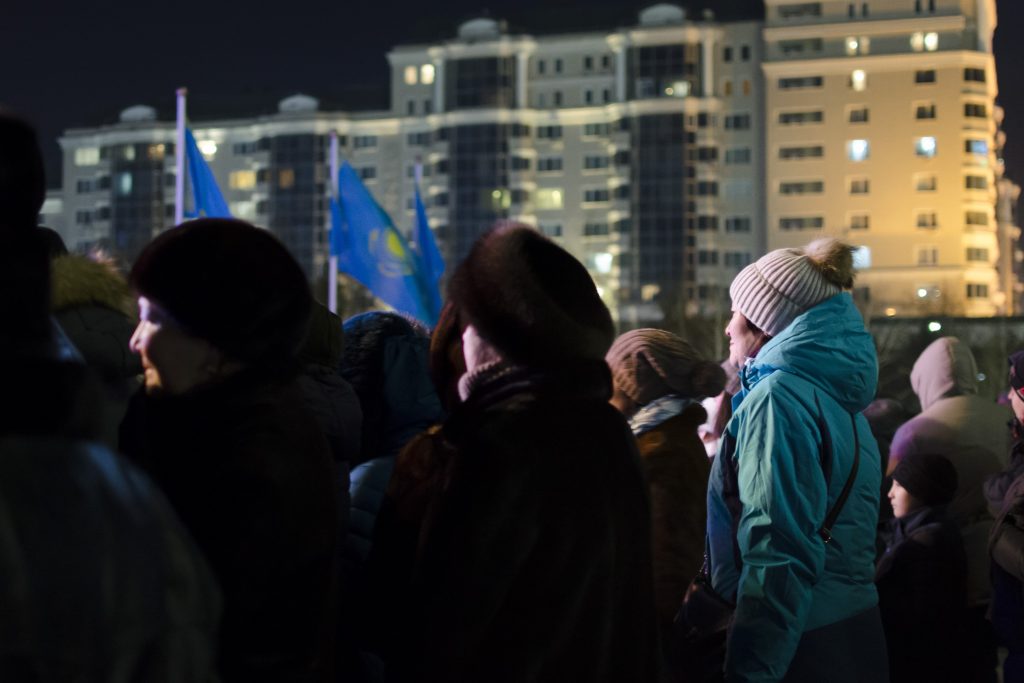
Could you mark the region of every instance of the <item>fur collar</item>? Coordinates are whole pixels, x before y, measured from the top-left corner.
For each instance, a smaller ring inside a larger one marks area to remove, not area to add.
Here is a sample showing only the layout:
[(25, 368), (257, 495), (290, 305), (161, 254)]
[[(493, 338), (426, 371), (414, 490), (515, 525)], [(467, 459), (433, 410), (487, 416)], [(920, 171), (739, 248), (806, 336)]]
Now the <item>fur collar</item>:
[(51, 266), (52, 291), (51, 310), (57, 312), (80, 306), (95, 305), (119, 311), (132, 318), (136, 317), (135, 305), (126, 281), (112, 265), (98, 263), (80, 255), (69, 254), (54, 259)]

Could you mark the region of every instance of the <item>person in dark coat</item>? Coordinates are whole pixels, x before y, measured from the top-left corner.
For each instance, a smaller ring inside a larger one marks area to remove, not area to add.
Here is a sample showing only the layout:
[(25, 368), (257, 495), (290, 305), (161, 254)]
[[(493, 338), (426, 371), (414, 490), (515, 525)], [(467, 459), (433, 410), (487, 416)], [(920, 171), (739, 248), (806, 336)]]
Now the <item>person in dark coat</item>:
[(126, 455), (143, 466), (159, 484), (209, 560), (224, 592), (225, 606), (220, 641), (220, 668), (224, 681), (326, 681), (332, 676), (334, 554), (337, 534), (335, 472), (327, 442), (295, 379), (298, 351), (306, 338), (312, 298), (301, 268), (271, 233), (236, 220), (201, 219), (185, 223), (159, 236), (141, 252), (129, 278), (139, 295), (140, 321), (130, 345), (143, 358), (145, 389), (134, 397), (121, 430), (121, 446)]
[(718, 364), (705, 359), (687, 342), (672, 333), (656, 329), (639, 329), (622, 334), (614, 343), (606, 356), (614, 381), (612, 404), (626, 417), (637, 440), (651, 499), (655, 586), (658, 614), (662, 634), (668, 633), (689, 584), (701, 568), (705, 548), (707, 482), (711, 467), (697, 429), (708, 419), (706, 412), (699, 402), (703, 397), (719, 395), (726, 382), (725, 372)]
[[(1003, 663), (1003, 683), (1024, 683), (1024, 472), (1007, 485), (1002, 477), (990, 479), (985, 493), (993, 497), (1001, 488), (1006, 492), (996, 510), (997, 514), (989, 540), (989, 550), (991, 561), (992, 600), (990, 610), (990, 617), (998, 642), (1009, 651)], [(1017, 423), (1024, 421), (1024, 349), (1009, 356), (1010, 405)], [(1013, 448), (1015, 457), (1020, 442)], [(1011, 462), (1011, 472), (1015, 463)]]
[(414, 601), (400, 627), (405, 653), (390, 673), (395, 681), (652, 681), (657, 678), (658, 658), (650, 543), (650, 512), (635, 442), (624, 418), (610, 405), (611, 379), (604, 357), (615, 335), (611, 318), (586, 270), (573, 257), (532, 228), (508, 223), (482, 236), (453, 275), (449, 293), (463, 327), (463, 350), (467, 371), (458, 382), (461, 401), (444, 423), (443, 432), (452, 449), (440, 495), (424, 527), (422, 546), (414, 572)]
[(6, 683), (55, 683), (72, 680), (117, 683), (182, 681), (199, 683), (213, 680), (220, 594), (205, 561), (165, 500), (146, 475), (97, 441), (99, 416), (94, 410), (98, 393), (93, 375), (50, 315), (50, 258), (46, 234), (34, 225), (45, 193), (40, 150), (30, 125), (0, 111), (0, 321), (0, 543), (0, 679)]
[(949, 460), (939, 455), (916, 453), (903, 458), (892, 473), (893, 484), (888, 494), (894, 517), (889, 523), (885, 550), (876, 566), (876, 583), (890, 661), (890, 680), (894, 683), (965, 681), (967, 655), (963, 645), (967, 604), (967, 559), (957, 525), (946, 516), (946, 507), (953, 499), (957, 489), (957, 471)]

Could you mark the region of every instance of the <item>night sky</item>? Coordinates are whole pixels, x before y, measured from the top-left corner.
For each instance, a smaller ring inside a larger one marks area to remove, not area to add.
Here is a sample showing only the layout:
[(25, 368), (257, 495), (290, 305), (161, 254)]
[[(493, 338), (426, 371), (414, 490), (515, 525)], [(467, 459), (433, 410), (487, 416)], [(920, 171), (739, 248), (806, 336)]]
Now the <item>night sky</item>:
[[(274, 112), (278, 99), (300, 91), (320, 98), (322, 108), (373, 109), (387, 106), (388, 65), (384, 54), (394, 45), (433, 42), (454, 37), (459, 22), (481, 15), (508, 20), (510, 32), (538, 34), (608, 29), (635, 24), (638, 11), (654, 2), (630, 0), (447, 0), (436, 2), (290, 0), (279, 5), (221, 0), (178, 0), (173, 3), (141, 3), (136, 0), (98, 0), (82, 2), (65, 1), (56, 3), (14, 2), (5, 7), (0, 25), (0, 103), (31, 119), (38, 127), (47, 160), (50, 186), (59, 186), (60, 154), (56, 139), (64, 129), (115, 122), (121, 109), (140, 102), (157, 108), (162, 118), (173, 119), (174, 89), (182, 84), (189, 88), (189, 113), (194, 120)], [(1007, 167), (1012, 178), (1024, 182), (1024, 1), (998, 0), (999, 22), (995, 42), (1001, 104), (1006, 109)], [(719, 19), (759, 18), (763, 13), (761, 0), (705, 0), (686, 5), (692, 16), (699, 17), (702, 9), (711, 6)]]

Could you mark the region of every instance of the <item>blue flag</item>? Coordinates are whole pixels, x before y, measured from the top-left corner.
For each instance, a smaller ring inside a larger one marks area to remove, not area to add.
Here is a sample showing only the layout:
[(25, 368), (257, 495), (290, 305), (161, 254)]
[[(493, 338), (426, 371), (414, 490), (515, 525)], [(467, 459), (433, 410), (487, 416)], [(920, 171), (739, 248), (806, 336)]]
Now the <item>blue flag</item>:
[(439, 313), (441, 306), (441, 299), (439, 281), (445, 270), (445, 263), (436, 243), (428, 222), (426, 212), (417, 183), (415, 189), (415, 202), (414, 247), (417, 252), (426, 281), (427, 290), (433, 306)]
[(194, 210), (190, 213), (184, 213), (188, 218), (195, 218), (200, 216), (230, 218), (231, 214), (217, 184), (214, 176), (197, 145), (191, 129), (185, 128), (187, 167), (193, 196)]
[(338, 257), (338, 269), (345, 272), (368, 288), (377, 298), (398, 311), (417, 319), (431, 327), (436, 324), (439, 311), (428, 292), (421, 263), (402, 235), (394, 226), (390, 218), (375, 201), (351, 166), (345, 161), (339, 172), (338, 191), (339, 201), (331, 200), (332, 225), (331, 236), (331, 254)]

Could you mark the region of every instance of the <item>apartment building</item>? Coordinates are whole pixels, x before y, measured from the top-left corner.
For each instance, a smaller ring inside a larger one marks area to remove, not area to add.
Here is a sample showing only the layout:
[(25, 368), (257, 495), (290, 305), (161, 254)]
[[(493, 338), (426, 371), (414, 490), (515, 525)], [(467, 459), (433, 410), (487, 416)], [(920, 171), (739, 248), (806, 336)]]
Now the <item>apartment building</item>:
[(991, 43), (996, 18), (993, 0), (826, 0), (819, 2), (767, 0), (764, 45), (768, 247), (799, 245), (820, 234), (839, 235), (861, 246), (858, 295), (872, 315), (901, 316), (935, 313), (976, 316), (1010, 313), (1013, 283), (999, 276), (1001, 245), (994, 210), (1002, 168), (997, 156), (996, 83)]

